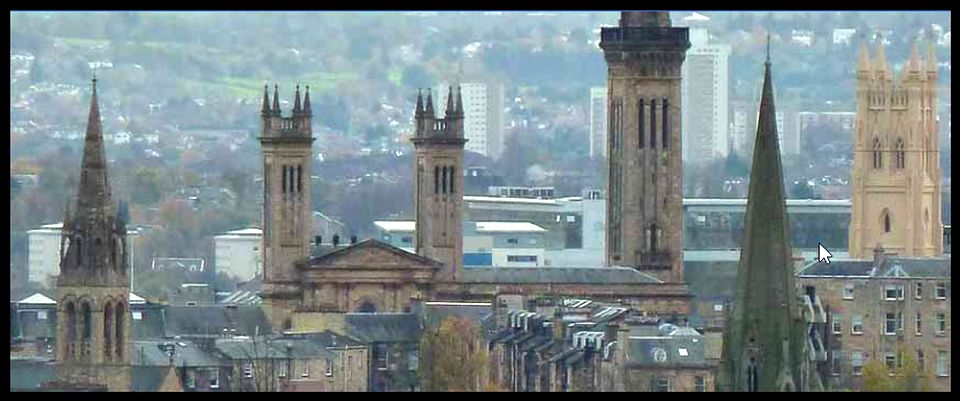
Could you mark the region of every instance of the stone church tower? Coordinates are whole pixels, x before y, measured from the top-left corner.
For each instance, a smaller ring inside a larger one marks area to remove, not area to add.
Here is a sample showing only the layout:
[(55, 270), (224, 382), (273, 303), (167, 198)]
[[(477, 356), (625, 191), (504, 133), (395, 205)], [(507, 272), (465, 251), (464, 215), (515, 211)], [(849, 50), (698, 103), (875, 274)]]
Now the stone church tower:
[(939, 158), (936, 85), (937, 69), (934, 48), (929, 48), (923, 63), (914, 43), (907, 62), (896, 79), (886, 62), (882, 44), (878, 44), (875, 59), (871, 61), (866, 46), (862, 44), (857, 73), (857, 110), (852, 177), (852, 212), (849, 243), (850, 257), (868, 259), (877, 245), (904, 256), (935, 256), (943, 253), (941, 210), (941, 172)]
[(786, 207), (769, 58), (768, 53), (752, 164), (747, 208), (745, 213), (743, 242), (733, 302), (728, 311), (722, 346), (721, 365), (718, 374), (718, 391), (803, 391), (809, 388), (807, 356), (804, 352), (806, 337), (799, 310), (792, 264), (792, 251)]
[(263, 177), (264, 188), (262, 258), (264, 262), (263, 283), (263, 307), (274, 328), (283, 329), (290, 327), (290, 316), (298, 301), (299, 293), (295, 264), (305, 260), (310, 256), (310, 243), (312, 236), (312, 208), (310, 175), (313, 137), (311, 125), (312, 117), (308, 86), (301, 106), (299, 85), (296, 89), (294, 104), (291, 117), (281, 116), (279, 92), (276, 86), (271, 108), (268, 90), (266, 86), (261, 110), (262, 134), (260, 138), (264, 156)]
[(62, 231), (60, 273), (57, 279), (58, 321), (57, 336), (58, 382), (70, 386), (105, 386), (110, 391), (129, 391), (131, 383), (130, 366), (132, 349), (129, 298), (128, 260), (125, 222), (112, 206), (95, 80), (94, 80), (80, 175), (80, 182), (75, 212), (71, 215), (67, 210)]
[(458, 279), (462, 270), (462, 211), (463, 181), (462, 177), (465, 139), (464, 134), (464, 112), (459, 87), (455, 99), (452, 86), (448, 92), (445, 118), (436, 119), (431, 92), (428, 91), (425, 107), (420, 93), (418, 93), (415, 115), (416, 131), (412, 141), (415, 147), (415, 188), (416, 254), (445, 264), (437, 277), (440, 282), (453, 282)]
[(602, 29), (600, 46), (603, 50), (608, 67), (608, 165), (606, 259), (608, 265), (630, 266), (654, 275), (667, 282), (683, 282), (682, 235), (681, 86), (681, 67), (690, 44), (687, 28), (672, 27), (668, 12), (622, 12), (619, 27)]

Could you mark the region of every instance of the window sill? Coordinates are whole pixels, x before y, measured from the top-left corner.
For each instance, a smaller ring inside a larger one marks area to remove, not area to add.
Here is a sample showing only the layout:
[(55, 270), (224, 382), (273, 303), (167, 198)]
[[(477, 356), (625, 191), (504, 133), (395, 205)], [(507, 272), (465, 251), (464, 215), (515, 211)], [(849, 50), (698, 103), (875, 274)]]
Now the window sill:
[(944, 332), (939, 332), (934, 334), (936, 335), (934, 336), (941, 337), (945, 337), (948, 335)]
[(851, 335), (863, 335), (863, 332), (852, 332)]
[(843, 300), (852, 300), (855, 299), (851, 297), (849, 298), (844, 297)]

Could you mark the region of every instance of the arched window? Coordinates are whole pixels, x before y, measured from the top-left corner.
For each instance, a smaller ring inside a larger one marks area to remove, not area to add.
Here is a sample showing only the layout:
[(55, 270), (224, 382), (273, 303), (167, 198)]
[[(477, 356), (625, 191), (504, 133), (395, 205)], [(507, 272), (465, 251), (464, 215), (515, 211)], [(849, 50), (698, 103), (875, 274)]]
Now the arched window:
[(446, 166), (442, 167), (442, 193), (446, 194), (447, 192), (447, 178), (448, 170)]
[(639, 99), (638, 102), (638, 145), (641, 149), (645, 147), (645, 143), (644, 122), (644, 99)]
[(376, 307), (371, 301), (367, 300), (365, 300), (358, 309), (357, 311), (361, 313), (375, 313), (376, 311)]
[(890, 217), (889, 212), (886, 208), (882, 213), (882, 222), (884, 229), (884, 233), (888, 233), (891, 232), (891, 221)]
[(668, 102), (667, 98), (662, 98), (662, 118), (663, 120), (661, 129), (662, 131), (662, 145), (663, 149), (668, 149), (669, 128), (668, 121)]
[(125, 308), (123, 303), (117, 303), (115, 311), (115, 317), (114, 321), (115, 329), (114, 333), (116, 354), (117, 360), (122, 361), (124, 357), (124, 331), (126, 316)]
[(651, 99), (650, 106), (650, 147), (654, 149), (656, 148), (656, 137), (657, 139), (656, 130), (656, 99)]
[(904, 144), (902, 138), (898, 138), (896, 144), (896, 166), (899, 170), (905, 168), (905, 159)]
[(282, 191), (283, 193), (287, 193), (288, 185), (288, 166), (283, 164), (282, 169)]
[(93, 329), (93, 324), (92, 311), (89, 302), (83, 302), (81, 308), (83, 324), (83, 329), (81, 347), (81, 356), (84, 360), (89, 357), (91, 352), (91, 348)]
[(873, 145), (873, 166), (876, 170), (882, 168), (882, 159), (881, 144), (879, 138), (875, 138)]
[(104, 340), (103, 349), (104, 359), (107, 361), (111, 361), (113, 354), (112, 340), (113, 322), (113, 309), (110, 303), (108, 301), (104, 307), (103, 330), (103, 336)]
[(758, 373), (755, 359), (751, 356), (747, 369), (747, 392), (758, 392)]
[(439, 166), (435, 166), (434, 176), (435, 190), (435, 194), (439, 194), (439, 180), (440, 170)]
[(650, 247), (649, 251), (654, 252), (658, 251), (658, 245), (660, 233), (660, 229), (658, 228), (656, 224), (652, 224), (648, 230), (648, 232), (651, 238), (650, 243)]
[(67, 353), (64, 359), (72, 359), (76, 357), (77, 326), (76, 308), (73, 302), (68, 302), (65, 306), (67, 323)]
[(450, 193), (455, 193), (455, 167), (450, 166), (452, 167), (449, 167), (449, 171)]

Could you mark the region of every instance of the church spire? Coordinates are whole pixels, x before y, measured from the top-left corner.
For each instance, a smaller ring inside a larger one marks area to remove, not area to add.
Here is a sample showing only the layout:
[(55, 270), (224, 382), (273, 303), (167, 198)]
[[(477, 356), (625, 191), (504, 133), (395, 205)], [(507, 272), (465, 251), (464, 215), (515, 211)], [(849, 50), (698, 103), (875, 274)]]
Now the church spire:
[(310, 102), (309, 91), (309, 85), (305, 86), (305, 91), (303, 107), (303, 112), (306, 116), (310, 116), (312, 115), (312, 111)]
[(448, 93), (446, 105), (446, 117), (451, 117), (455, 116), (456, 112), (454, 98), (453, 86), (451, 84), (448, 88)]
[(280, 107), (279, 95), (278, 86), (279, 85), (275, 84), (275, 90), (273, 102), (273, 109), (272, 111), (275, 116), (280, 116), (281, 112)]
[(803, 330), (799, 323), (792, 264), (792, 249), (788, 232), (789, 224), (786, 211), (783, 178), (771, 75), (771, 63), (766, 61), (765, 70), (744, 226), (743, 242), (734, 299), (724, 334), (720, 389), (724, 391), (772, 391), (799, 390), (803, 359)]
[(293, 109), (293, 113), (298, 115), (301, 111), (301, 107), (300, 88), (298, 83), (295, 88), (295, 101)]
[(924, 66), (928, 74), (936, 75), (938, 70), (937, 63), (936, 55), (936, 51), (934, 46), (932, 42), (929, 42), (927, 46), (925, 65)]
[(874, 62), (874, 69), (881, 77), (885, 78), (889, 78), (891, 77), (886, 60), (882, 38), (878, 33), (877, 40), (877, 51), (876, 56)]
[(422, 93), (420, 89), (418, 89), (418, 93), (416, 102), (415, 117), (418, 118), (423, 116), (424, 111), (423, 107), (423, 102)]
[(861, 41), (860, 53), (858, 65), (858, 72), (869, 72), (871, 69), (869, 58), (869, 52), (865, 41)]
[(426, 108), (425, 112), (426, 112), (428, 118), (435, 118), (436, 116), (434, 110), (433, 102), (432, 97), (432, 90), (428, 87), (428, 92), (426, 100)]
[(84, 146), (83, 159), (81, 167), (81, 176), (75, 217), (82, 219), (94, 216), (109, 216), (111, 211), (110, 192), (107, 176), (107, 166), (103, 141), (101, 119), (98, 103), (96, 80), (95, 76), (92, 80), (92, 94)]

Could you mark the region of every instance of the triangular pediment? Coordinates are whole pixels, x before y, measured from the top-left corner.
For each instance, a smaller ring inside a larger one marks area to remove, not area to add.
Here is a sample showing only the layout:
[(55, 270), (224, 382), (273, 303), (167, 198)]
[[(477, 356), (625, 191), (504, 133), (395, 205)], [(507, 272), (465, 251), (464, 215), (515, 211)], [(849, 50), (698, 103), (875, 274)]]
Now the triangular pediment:
[(399, 268), (424, 269), (435, 269), (440, 268), (442, 264), (431, 259), (405, 251), (401, 249), (377, 240), (369, 239), (310, 259), (308, 269), (345, 267), (354, 268), (359, 267), (393, 269)]

